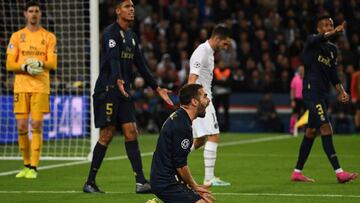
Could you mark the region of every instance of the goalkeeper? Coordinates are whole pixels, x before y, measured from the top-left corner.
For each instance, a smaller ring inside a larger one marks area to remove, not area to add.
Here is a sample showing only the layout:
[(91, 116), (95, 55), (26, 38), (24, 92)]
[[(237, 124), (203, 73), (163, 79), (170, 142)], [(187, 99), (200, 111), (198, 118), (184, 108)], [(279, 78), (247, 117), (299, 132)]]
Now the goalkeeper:
[[(56, 43), (56, 36), (40, 26), (41, 16), (41, 11), (39, 3), (34, 1), (29, 1), (24, 8), (24, 14), (26, 21), (26, 27), (12, 34), (7, 50), (7, 54), (6, 65), (7, 71), (11, 71), (15, 73), (14, 90), (14, 111), (17, 124), (19, 148), (23, 157), (24, 167), (16, 176), (16, 178), (37, 178), (37, 169), (39, 162), (42, 145), (42, 135), (43, 115), (49, 112), (49, 100), (50, 86), (49, 71), (56, 69), (57, 64)], [(29, 118), (31, 114), (31, 127), (32, 139), (30, 144), (28, 134)]]

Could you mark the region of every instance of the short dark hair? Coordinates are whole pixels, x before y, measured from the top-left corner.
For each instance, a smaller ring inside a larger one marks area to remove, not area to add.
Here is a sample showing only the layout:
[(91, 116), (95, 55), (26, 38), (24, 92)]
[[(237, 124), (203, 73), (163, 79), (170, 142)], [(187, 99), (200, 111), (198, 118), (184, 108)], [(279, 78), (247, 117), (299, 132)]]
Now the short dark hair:
[(34, 6), (39, 7), (40, 11), (41, 9), (40, 5), (38, 1), (28, 1), (25, 6), (24, 9), (24, 11), (27, 11), (29, 8)]
[(230, 31), (231, 30), (227, 27), (223, 25), (217, 25), (213, 30), (211, 36), (212, 37), (218, 36), (221, 39), (225, 39), (231, 36)]
[(202, 88), (203, 88), (203, 86), (199, 84), (186, 84), (180, 89), (179, 94), (180, 105), (186, 105), (190, 104), (191, 100), (195, 98), (195, 99), (198, 98), (198, 90)]
[(317, 16), (316, 22), (316, 26), (318, 26), (320, 21), (324, 20), (325, 19), (330, 19), (332, 18), (328, 15), (323, 15), (318, 17)]

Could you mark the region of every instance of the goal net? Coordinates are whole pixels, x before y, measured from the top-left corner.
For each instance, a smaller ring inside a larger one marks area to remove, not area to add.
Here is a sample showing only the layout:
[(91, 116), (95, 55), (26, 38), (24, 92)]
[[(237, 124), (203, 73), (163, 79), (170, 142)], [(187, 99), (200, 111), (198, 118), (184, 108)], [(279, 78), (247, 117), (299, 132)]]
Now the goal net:
[[(92, 117), (91, 108), (92, 70), (95, 64), (91, 60), (91, 52), (98, 52), (98, 46), (92, 47), (91, 40), (90, 0), (63, 0), (59, 1), (55, 0), (40, 1), (42, 13), (42, 26), (56, 35), (57, 39), (58, 61), (58, 67), (56, 71), (51, 72), (50, 81), (51, 86), (50, 101), (50, 113), (44, 117), (43, 132), (43, 138), (44, 142), (42, 152), (42, 159), (86, 159), (91, 150), (91, 134), (97, 133), (92, 130), (91, 121)], [(13, 87), (14, 73), (6, 71), (6, 50), (11, 34), (25, 26), (25, 20), (23, 15), (23, 11), (26, 1), (22, 0), (16, 1), (0, 0), (0, 41), (1, 45), (0, 60), (1, 69), (0, 76), (1, 80), (0, 93), (0, 159), (21, 159), (18, 147), (16, 122), (13, 110)]]

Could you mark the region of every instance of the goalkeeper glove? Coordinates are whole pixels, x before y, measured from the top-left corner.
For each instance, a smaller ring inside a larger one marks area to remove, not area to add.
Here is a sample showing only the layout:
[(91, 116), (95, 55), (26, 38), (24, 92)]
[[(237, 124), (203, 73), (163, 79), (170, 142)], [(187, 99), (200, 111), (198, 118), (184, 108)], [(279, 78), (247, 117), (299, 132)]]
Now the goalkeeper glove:
[(37, 75), (43, 72), (43, 62), (40, 61), (36, 59), (32, 58), (27, 58), (24, 65), (23, 63), (21, 66), (21, 70), (26, 72), (33, 76)]

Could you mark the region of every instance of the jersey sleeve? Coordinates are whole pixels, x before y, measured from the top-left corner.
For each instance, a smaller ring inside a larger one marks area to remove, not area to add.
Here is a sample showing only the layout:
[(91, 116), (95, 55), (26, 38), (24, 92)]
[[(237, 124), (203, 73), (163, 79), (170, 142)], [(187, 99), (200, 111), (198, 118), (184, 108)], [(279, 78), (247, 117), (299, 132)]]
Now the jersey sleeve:
[(6, 64), (6, 69), (9, 71), (20, 71), (21, 69), (21, 65), (19, 61), (18, 62), (19, 48), (19, 41), (18, 37), (16, 33), (13, 33), (11, 37), (7, 48), (6, 55), (7, 53)]
[(116, 35), (110, 32), (106, 32), (103, 36), (103, 46), (102, 54), (104, 54), (107, 61), (109, 61), (111, 71), (112, 75), (112, 79), (115, 83), (117, 79), (123, 79), (121, 72), (120, 61), (120, 54), (118, 41)]
[(55, 70), (57, 67), (57, 40), (55, 35), (51, 33), (50, 33), (49, 37), (49, 41), (47, 46), (46, 61), (44, 62), (45, 68), (49, 69), (50, 70)]
[(200, 75), (200, 71), (204, 66), (205, 65), (203, 61), (203, 54), (200, 53), (200, 51), (195, 51), (192, 56), (190, 60), (190, 74)]
[(173, 163), (176, 168), (180, 168), (187, 165), (187, 157), (190, 152), (190, 149), (192, 144), (192, 140), (189, 139), (189, 137), (192, 137), (192, 132), (185, 129), (176, 129), (175, 131), (174, 129), (173, 141), (173, 145), (172, 147), (174, 151), (173, 162)]
[(139, 72), (146, 82), (151, 88), (155, 90), (158, 86), (154, 78), (151, 74), (148, 68), (148, 66), (140, 48), (138, 44), (139, 44), (138, 40), (136, 36), (134, 36), (135, 48), (134, 59), (134, 63), (138, 69)]

